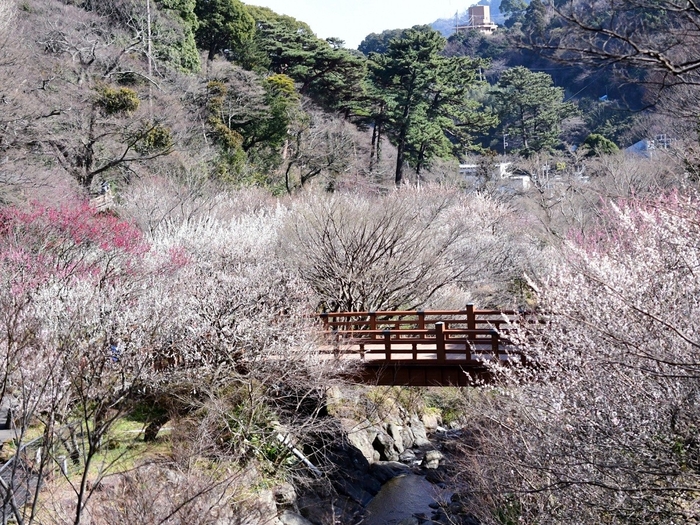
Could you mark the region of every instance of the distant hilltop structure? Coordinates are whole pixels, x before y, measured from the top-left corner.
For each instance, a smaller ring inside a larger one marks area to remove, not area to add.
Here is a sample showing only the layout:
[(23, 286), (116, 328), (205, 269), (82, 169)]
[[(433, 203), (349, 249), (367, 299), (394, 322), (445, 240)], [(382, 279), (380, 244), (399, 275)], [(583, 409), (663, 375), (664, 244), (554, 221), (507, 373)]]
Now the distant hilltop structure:
[(498, 27), (490, 18), (490, 7), (487, 5), (476, 5), (468, 8), (468, 20), (466, 24), (460, 24), (455, 26), (455, 32), (475, 30), (483, 34), (491, 35)]

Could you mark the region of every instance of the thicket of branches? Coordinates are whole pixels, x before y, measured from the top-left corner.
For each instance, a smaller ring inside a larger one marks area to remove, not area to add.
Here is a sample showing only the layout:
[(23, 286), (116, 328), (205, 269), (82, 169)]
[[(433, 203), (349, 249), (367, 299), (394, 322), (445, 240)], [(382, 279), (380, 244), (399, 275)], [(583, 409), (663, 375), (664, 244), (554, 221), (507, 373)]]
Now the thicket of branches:
[(698, 195), (673, 193), (663, 196), (609, 203), (598, 225), (566, 243), (556, 269), (538, 291), (544, 325), (530, 328), (521, 341), (532, 366), (500, 390), (474, 397), (468, 409), (474, 409), (470, 437), (462, 445), (473, 510), (485, 524), (518, 521), (545, 523), (692, 523), (700, 514), (696, 496), (700, 483), (698, 436), (698, 264)]
[(408, 188), (383, 196), (337, 195), (321, 198), (314, 196), (296, 201), (283, 246), (300, 276), (316, 291), (321, 308), (331, 311), (369, 311), (418, 308), (428, 306), (461, 308), (468, 302), (490, 305), (522, 304), (524, 300), (514, 286), (526, 270), (540, 259), (535, 239), (520, 235), (517, 215), (513, 208), (496, 200), (477, 195), (467, 196), (452, 190), (429, 188), (422, 190)]

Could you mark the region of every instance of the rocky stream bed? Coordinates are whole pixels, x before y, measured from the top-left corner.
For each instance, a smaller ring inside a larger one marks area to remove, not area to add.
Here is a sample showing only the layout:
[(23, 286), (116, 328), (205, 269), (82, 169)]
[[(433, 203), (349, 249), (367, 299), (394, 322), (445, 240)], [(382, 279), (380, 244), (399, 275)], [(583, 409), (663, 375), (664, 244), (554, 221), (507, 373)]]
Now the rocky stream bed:
[(339, 419), (345, 439), (325, 451), (335, 467), (328, 477), (328, 482), (296, 492), (291, 486), (284, 485), (269, 491), (270, 510), (276, 510), (276, 525), (381, 525), (456, 524), (477, 525), (478, 521), (462, 511), (459, 497), (446, 482), (450, 460), (448, 451), (450, 442), (459, 436), (460, 430), (439, 428), (437, 418), (411, 414), (379, 425), (348, 419)]

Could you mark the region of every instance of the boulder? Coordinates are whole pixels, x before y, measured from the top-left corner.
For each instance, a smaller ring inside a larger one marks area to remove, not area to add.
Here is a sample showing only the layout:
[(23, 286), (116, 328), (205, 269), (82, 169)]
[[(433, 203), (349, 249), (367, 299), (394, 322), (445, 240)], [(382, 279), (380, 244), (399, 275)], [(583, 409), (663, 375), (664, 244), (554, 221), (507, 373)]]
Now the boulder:
[(399, 455), (399, 459), (402, 463), (411, 464), (416, 460), (416, 455), (411, 449), (407, 449)]
[(385, 461), (398, 461), (399, 455), (395, 448), (393, 438), (387, 434), (380, 432), (377, 435), (373, 443), (373, 448), (380, 453), (380, 460)]
[(393, 423), (389, 423), (387, 429), (388, 433), (394, 441), (394, 447), (397, 453), (399, 454), (405, 450), (405, 446), (403, 440), (403, 427)]
[(320, 495), (314, 491), (309, 491), (300, 495), (297, 502), (298, 506), (299, 514), (312, 523), (316, 524), (323, 523), (333, 523), (334, 517), (327, 499), (330, 495), (324, 494)]
[(280, 514), (278, 518), (280, 522), (284, 525), (314, 525), (310, 521), (301, 516), (300, 515), (288, 510), (285, 510)]
[(273, 492), (277, 505), (282, 507), (289, 506), (293, 506), (295, 503), (297, 498), (295, 488), (289, 483), (283, 483), (273, 488)]
[(439, 467), (439, 463), (443, 458), (442, 453), (436, 450), (431, 450), (426, 452), (421, 465), (425, 468), (430, 469), (436, 469)]
[(348, 442), (358, 449), (369, 463), (375, 461), (373, 443), (379, 431), (366, 420), (360, 423), (347, 419), (342, 419), (341, 424), (346, 433)]
[(408, 449), (412, 448), (415, 444), (415, 438), (411, 429), (410, 426), (403, 426), (402, 429), (401, 434), (403, 442), (404, 449)]
[(370, 472), (379, 482), (383, 484), (395, 477), (410, 472), (410, 468), (404, 464), (398, 462), (389, 461), (385, 462), (381, 462), (375, 463), (370, 466)]
[[(266, 523), (279, 524), (277, 517), (277, 509), (274, 496), (272, 491), (266, 489), (258, 492), (255, 503), (251, 507), (246, 510), (247, 514), (243, 520), (241, 525), (261, 525)], [(220, 523), (230, 523), (227, 518)]]
[(412, 417), (410, 421), (410, 425), (412, 433), (414, 437), (414, 446), (419, 447), (423, 447), (431, 445), (430, 441), (427, 439), (426, 428), (422, 422), (416, 417)]
[(422, 422), (426, 430), (431, 431), (436, 430), (440, 423), (440, 418), (438, 414), (434, 413), (428, 414), (423, 414), (422, 418)]
[[(371, 501), (373, 495), (366, 491), (364, 486), (360, 485), (357, 480), (346, 478), (341, 478), (334, 480), (333, 485), (339, 493), (344, 495), (364, 507)], [(377, 483), (377, 481), (373, 479), (373, 483)]]

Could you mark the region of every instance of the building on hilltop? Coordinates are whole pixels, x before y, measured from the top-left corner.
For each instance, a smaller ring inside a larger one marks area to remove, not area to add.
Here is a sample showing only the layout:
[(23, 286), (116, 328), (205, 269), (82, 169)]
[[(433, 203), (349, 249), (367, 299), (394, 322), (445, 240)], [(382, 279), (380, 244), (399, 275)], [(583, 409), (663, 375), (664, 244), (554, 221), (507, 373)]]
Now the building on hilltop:
[(467, 24), (459, 25), (455, 26), (455, 32), (474, 30), (484, 34), (491, 35), (499, 27), (490, 19), (490, 7), (486, 5), (476, 5), (468, 8), (468, 15), (469, 15)]

